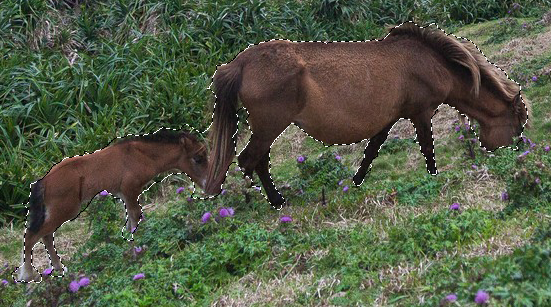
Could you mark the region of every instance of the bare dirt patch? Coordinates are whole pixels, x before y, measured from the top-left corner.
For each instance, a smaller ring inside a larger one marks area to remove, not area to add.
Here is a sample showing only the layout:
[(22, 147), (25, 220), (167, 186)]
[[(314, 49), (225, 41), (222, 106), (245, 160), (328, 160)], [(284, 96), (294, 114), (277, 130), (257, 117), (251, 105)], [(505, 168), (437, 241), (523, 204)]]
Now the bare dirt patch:
[(489, 57), (495, 59), (495, 64), (502, 69), (508, 72), (517, 64), (524, 62), (528, 59), (537, 57), (551, 50), (551, 28), (544, 32), (532, 37), (527, 37), (515, 38), (503, 46), (495, 55)]

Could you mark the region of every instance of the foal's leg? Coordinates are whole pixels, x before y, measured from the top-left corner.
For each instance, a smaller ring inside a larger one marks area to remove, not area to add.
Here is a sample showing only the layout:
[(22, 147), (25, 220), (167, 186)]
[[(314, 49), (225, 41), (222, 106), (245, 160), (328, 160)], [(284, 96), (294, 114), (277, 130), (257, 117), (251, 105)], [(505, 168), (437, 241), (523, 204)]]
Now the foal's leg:
[(133, 188), (127, 190), (122, 199), (125, 204), (127, 212), (128, 217), (127, 224), (127, 230), (133, 233), (135, 232), (139, 222), (142, 212), (140, 204), (139, 206), (138, 198), (140, 193), (137, 189)]
[(434, 144), (431, 126), (431, 119), (434, 114), (434, 109), (421, 114), (417, 117), (411, 119), (416, 130), (417, 138), (421, 148), (421, 152), (422, 152), (426, 159), (426, 164), (428, 172), (433, 175), (437, 175), (437, 171), (434, 152)]
[(47, 250), (50, 257), (52, 266), (54, 267), (56, 271), (61, 272), (63, 272), (63, 267), (60, 260), (59, 256), (54, 246), (54, 242), (53, 233), (48, 234), (42, 237), (43, 242)]
[(32, 265), (32, 251), (34, 246), (40, 238), (39, 234), (33, 232), (28, 229), (26, 229), (24, 237), (24, 251), (23, 264), (18, 270), (17, 281), (23, 281), (27, 282), (36, 281), (40, 279), (38, 273)]
[(359, 168), (357, 172), (353, 178), (353, 182), (357, 185), (360, 185), (363, 181), (368, 171), (370, 170), (373, 159), (377, 157), (379, 152), (380, 148), (387, 138), (390, 130), (395, 123), (392, 123), (387, 126), (380, 132), (370, 139), (368, 144), (364, 152), (364, 157)]
[(269, 172), (269, 149), (266, 153), (258, 163), (255, 170), (259, 177), (262, 184), (265, 189), (268, 199), (271, 204), (277, 208), (281, 208), (285, 202), (284, 198), (282, 196), (276, 188)]

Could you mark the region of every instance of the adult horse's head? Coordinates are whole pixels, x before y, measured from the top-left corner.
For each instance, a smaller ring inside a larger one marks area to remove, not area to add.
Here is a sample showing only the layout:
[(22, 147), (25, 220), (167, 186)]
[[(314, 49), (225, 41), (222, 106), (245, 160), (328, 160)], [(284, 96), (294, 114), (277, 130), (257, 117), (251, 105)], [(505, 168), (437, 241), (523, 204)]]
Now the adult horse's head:
[[(470, 42), (464, 42), (462, 45), (466, 47), (476, 62), (480, 73), (480, 80), (478, 84), (471, 85), (471, 95), (466, 94), (469, 90), (463, 85), (459, 86), (459, 94), (455, 99), (461, 102), (456, 106), (460, 111), (476, 119), (480, 125), (480, 133), (479, 137), (482, 146), (491, 151), (501, 147), (513, 145), (513, 138), (520, 136), (524, 127), (528, 122), (528, 114), (530, 110), (530, 104), (526, 99), (521, 97), (520, 86), (515, 82), (509, 79), (504, 72), (492, 64), (488, 62), (481, 52)], [(463, 98), (459, 98), (460, 94)]]
[(495, 99), (490, 104), (495, 106), (489, 116), (479, 117), (480, 129), (480, 140), (482, 145), (488, 150), (492, 151), (500, 147), (512, 145), (513, 138), (519, 136), (522, 132), (524, 126), (527, 121), (527, 108), (522, 99), (519, 92), (513, 98), (503, 99), (489, 98), (486, 102), (481, 100), (481, 103), (486, 103), (491, 99)]

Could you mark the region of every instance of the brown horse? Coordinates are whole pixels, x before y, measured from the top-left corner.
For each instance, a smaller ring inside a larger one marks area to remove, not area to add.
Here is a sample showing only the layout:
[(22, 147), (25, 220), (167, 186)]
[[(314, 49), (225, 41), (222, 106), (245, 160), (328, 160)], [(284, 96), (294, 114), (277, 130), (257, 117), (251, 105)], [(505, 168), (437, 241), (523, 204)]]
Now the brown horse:
[(89, 154), (65, 159), (53, 167), (48, 174), (34, 184), (31, 190), (29, 222), (24, 238), (24, 252), (23, 265), (19, 268), (18, 280), (27, 282), (35, 280), (36, 274), (32, 265), (32, 250), (37, 241), (41, 238), (49, 254), (53, 267), (57, 270), (62, 271), (62, 265), (54, 247), (53, 234), (64, 222), (76, 218), (81, 211), (81, 205), (89, 203), (92, 198), (102, 190), (107, 190), (124, 201), (127, 212), (127, 228), (133, 233), (138, 225), (142, 212), (138, 200), (144, 186), (158, 174), (176, 169), (185, 173), (203, 189), (205, 185), (208, 165), (206, 149), (203, 143), (198, 141), (196, 137), (187, 132), (176, 132), (168, 130), (162, 130), (150, 135), (125, 138), (102, 150)]
[(235, 153), (236, 112), (239, 98), (249, 114), (248, 121), (253, 135), (238, 159), (239, 164), (249, 178), (256, 171), (265, 189), (269, 201), (274, 205), (282, 205), (284, 200), (275, 187), (269, 173), (269, 152), (272, 143), (292, 122), (314, 138), (327, 144), (351, 144), (370, 138), (363, 160), (353, 180), (358, 186), (362, 182), (392, 126), (401, 118), (410, 119), (416, 129), (417, 137), (430, 174), (437, 174), (431, 125), (431, 118), (440, 104), (445, 103), (480, 122), (480, 142), (488, 151), (512, 144), (513, 137), (520, 135), (527, 120), (527, 105), (522, 101), (518, 84), (510, 80), (484, 57), (471, 41), (460, 41), (438, 29), (419, 27), (411, 22), (395, 28), (381, 41), (356, 42), (307, 42), (271, 41), (254, 46), (241, 53), (231, 62), (218, 68), (214, 78), (216, 101), (210, 138), (212, 149), (206, 191), (213, 194), (219, 192)]

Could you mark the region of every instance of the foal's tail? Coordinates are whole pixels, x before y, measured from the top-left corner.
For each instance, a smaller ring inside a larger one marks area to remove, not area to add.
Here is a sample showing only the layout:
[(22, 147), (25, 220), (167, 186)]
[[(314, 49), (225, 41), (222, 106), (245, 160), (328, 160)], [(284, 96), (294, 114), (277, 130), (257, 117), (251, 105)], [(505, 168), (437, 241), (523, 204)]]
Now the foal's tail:
[(216, 97), (213, 119), (213, 123), (211, 127), (210, 138), (211, 153), (209, 159), (209, 165), (205, 192), (212, 194), (220, 193), (221, 185), (225, 179), (226, 173), (236, 153), (235, 152), (236, 145), (234, 136), (236, 135), (238, 119), (237, 118), (238, 94), (241, 86), (242, 76), (242, 64), (236, 59), (232, 63), (224, 65), (217, 70), (214, 76), (214, 90)]
[(36, 234), (44, 222), (45, 218), (44, 193), (44, 188), (41, 180), (39, 180), (31, 187), (31, 192), (29, 205), (30, 215), (30, 221), (28, 229)]

